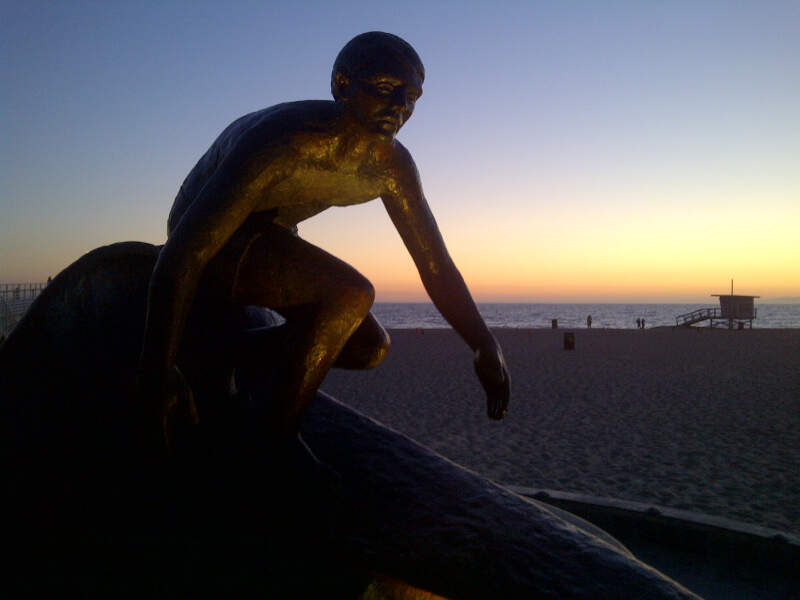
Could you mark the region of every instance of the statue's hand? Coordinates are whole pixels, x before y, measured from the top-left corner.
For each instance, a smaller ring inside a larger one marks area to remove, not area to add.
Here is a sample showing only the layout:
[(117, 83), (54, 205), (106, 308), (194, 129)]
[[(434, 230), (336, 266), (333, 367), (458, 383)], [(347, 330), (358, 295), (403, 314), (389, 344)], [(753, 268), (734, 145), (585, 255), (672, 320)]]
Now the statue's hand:
[(491, 343), (477, 349), (474, 362), (476, 373), (487, 395), (488, 418), (501, 421), (507, 412), (510, 395), (510, 381), (506, 366), (501, 349), (494, 339)]
[(179, 369), (175, 366), (158, 376), (142, 373), (137, 378), (137, 392), (136, 397), (138, 404), (135, 410), (136, 441), (141, 447), (143, 453), (154, 459), (164, 458), (171, 453), (172, 429), (176, 422), (181, 421), (191, 424), (198, 423), (198, 416), (191, 389)]

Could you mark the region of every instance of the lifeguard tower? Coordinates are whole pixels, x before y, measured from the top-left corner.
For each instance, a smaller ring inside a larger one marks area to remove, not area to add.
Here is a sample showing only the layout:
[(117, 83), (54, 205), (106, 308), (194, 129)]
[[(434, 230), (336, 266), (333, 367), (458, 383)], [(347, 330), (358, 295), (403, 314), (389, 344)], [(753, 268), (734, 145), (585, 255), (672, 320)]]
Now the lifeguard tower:
[(757, 312), (754, 301), (757, 296), (733, 295), (733, 280), (731, 280), (731, 294), (712, 294), (712, 297), (719, 297), (720, 308), (703, 308), (676, 317), (676, 325), (688, 327), (696, 323), (709, 320), (710, 327), (714, 327), (714, 321), (728, 321), (728, 329), (734, 329), (735, 322), (739, 329), (744, 329), (745, 324), (749, 324), (749, 328), (752, 328), (752, 321), (756, 318)]

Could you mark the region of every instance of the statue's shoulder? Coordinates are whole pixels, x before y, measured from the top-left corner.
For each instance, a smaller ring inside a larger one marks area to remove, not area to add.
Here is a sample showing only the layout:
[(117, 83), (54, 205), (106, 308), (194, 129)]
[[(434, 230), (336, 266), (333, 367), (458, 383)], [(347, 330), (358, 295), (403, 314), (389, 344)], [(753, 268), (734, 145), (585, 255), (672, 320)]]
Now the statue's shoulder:
[(394, 140), (388, 157), (390, 166), (390, 171), (396, 180), (410, 182), (419, 181), (419, 174), (415, 163), (413, 157), (408, 149), (401, 143), (397, 140)]
[(395, 139), (392, 143), (391, 147), (392, 149), (392, 159), (401, 164), (410, 165), (414, 165), (414, 161), (410, 152), (400, 141)]
[(231, 139), (241, 139), (253, 137), (262, 139), (289, 137), (310, 132), (330, 130), (337, 116), (336, 102), (324, 100), (308, 100), (278, 104), (247, 114), (232, 122), (220, 136), (220, 140)]

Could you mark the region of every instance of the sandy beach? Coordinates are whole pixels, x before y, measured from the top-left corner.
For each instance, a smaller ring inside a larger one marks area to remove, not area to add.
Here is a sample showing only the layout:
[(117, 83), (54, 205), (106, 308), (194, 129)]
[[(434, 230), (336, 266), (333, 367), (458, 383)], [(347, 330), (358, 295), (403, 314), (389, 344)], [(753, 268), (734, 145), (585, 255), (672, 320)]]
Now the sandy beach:
[[(506, 356), (512, 379), (512, 403), (504, 423), (487, 420), (485, 400), (472, 370), (470, 350), (452, 330), (391, 330), (393, 346), (384, 364), (369, 372), (334, 370), (321, 388), (343, 402), (430, 447), (454, 461), (501, 483), (624, 499), (701, 512), (800, 534), (800, 330), (749, 330), (741, 331), (658, 328), (649, 330), (494, 330)], [(563, 351), (564, 331), (575, 331), (576, 350)]]

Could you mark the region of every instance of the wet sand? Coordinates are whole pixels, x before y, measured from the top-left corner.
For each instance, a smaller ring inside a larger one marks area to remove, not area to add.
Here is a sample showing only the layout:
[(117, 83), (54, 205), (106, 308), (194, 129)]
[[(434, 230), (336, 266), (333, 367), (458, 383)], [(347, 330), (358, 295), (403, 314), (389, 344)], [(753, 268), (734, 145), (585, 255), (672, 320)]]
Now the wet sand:
[[(512, 380), (512, 404), (504, 423), (488, 421), (484, 398), (472, 368), (470, 350), (452, 330), (392, 330), (393, 350), (381, 366), (369, 372), (334, 370), (321, 388), (343, 402), (430, 447), (454, 461), (502, 483), (624, 499), (701, 512), (800, 534), (800, 330), (749, 330), (741, 331), (658, 328), (649, 330), (494, 330), (508, 362)], [(576, 350), (563, 351), (563, 333), (575, 331)]]

